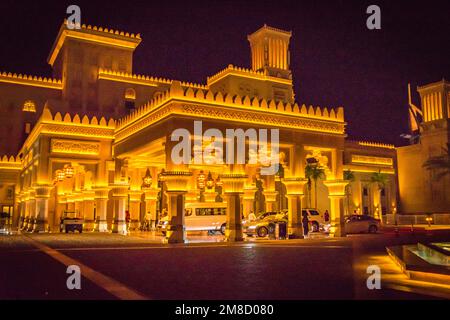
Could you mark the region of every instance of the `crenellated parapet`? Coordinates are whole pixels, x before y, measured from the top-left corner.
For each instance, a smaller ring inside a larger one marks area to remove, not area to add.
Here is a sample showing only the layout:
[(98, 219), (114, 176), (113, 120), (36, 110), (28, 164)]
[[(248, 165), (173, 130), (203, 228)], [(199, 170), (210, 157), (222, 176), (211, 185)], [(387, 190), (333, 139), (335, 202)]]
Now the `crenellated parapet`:
[[(132, 83), (149, 86), (157, 86), (163, 84), (170, 85), (174, 80), (163, 78), (150, 76), (146, 75), (132, 74), (129, 73), (100, 68), (98, 72), (98, 79), (105, 79), (107, 80), (124, 82), (128, 83)], [(205, 85), (188, 82), (181, 82), (182, 87), (188, 87), (196, 89), (206, 89), (209, 88)]]
[(211, 76), (207, 78), (207, 84), (210, 85), (229, 75), (233, 75), (260, 80), (269, 80), (275, 82), (283, 82), (281, 83), (292, 85), (292, 79), (284, 79), (272, 77), (261, 71), (257, 71), (245, 68), (235, 66), (231, 64), (226, 68)]
[(377, 148), (391, 149), (395, 149), (395, 146), (391, 144), (380, 143), (376, 142), (362, 141), (358, 141), (358, 144), (362, 146), (372, 147)]
[(114, 132), (116, 125), (115, 120), (111, 118), (108, 120), (102, 116), (100, 119), (94, 116), (90, 118), (85, 115), (80, 116), (79, 114), (72, 115), (68, 113), (63, 115), (59, 112), (57, 112), (53, 115), (48, 105), (46, 103), (42, 114), (32, 131), (25, 142), (22, 148), (29, 148), (41, 134), (54, 135), (60, 137), (110, 139), (114, 139)]
[[(100, 27), (83, 24), (82, 25), (81, 23), (80, 28), (86, 30), (91, 30), (105, 33), (112, 34), (119, 36), (121, 36), (133, 39), (141, 39), (141, 35), (138, 33), (136, 34), (117, 30), (111, 29), (113, 28)], [(66, 27), (68, 22), (66, 18), (64, 21), (64, 25), (66, 25)]]
[(24, 85), (54, 89), (61, 90), (63, 87), (62, 81), (58, 79), (49, 78), (45, 77), (19, 74), (8, 72), (0, 72), (0, 82), (10, 83)]
[(0, 170), (17, 170), (15, 171), (21, 170), (22, 166), (22, 164), (19, 158), (18, 157), (3, 155), (4, 156), (0, 157)]
[(221, 92), (214, 93), (210, 90), (199, 88), (197, 89), (190, 87), (183, 89), (178, 81), (178, 87), (172, 83), (171, 88), (142, 106), (137, 108), (134, 112), (126, 116), (118, 121), (117, 129), (120, 129), (130, 123), (135, 121), (146, 114), (170, 100), (175, 98), (180, 100), (184, 100), (188, 102), (218, 105), (234, 108), (241, 108), (259, 112), (280, 114), (298, 117), (311, 118), (335, 122), (344, 122), (344, 113), (342, 107), (334, 108), (325, 108), (302, 105), (286, 103), (280, 101), (252, 98), (248, 96), (231, 95), (227, 94), (223, 96)]
[(145, 125), (155, 122), (170, 114), (177, 114), (189, 116), (199, 116), (206, 118), (219, 119), (242, 122), (252, 122), (263, 125), (272, 125), (280, 127), (303, 129), (343, 135), (345, 127), (343, 108), (324, 108), (286, 103), (279, 101), (251, 98), (247, 96), (242, 97), (238, 95), (224, 95), (220, 92), (214, 93), (212, 91), (203, 89), (183, 88), (179, 81), (173, 81), (170, 88), (157, 97), (140, 107), (130, 114), (118, 120), (116, 128), (116, 141), (121, 139)]

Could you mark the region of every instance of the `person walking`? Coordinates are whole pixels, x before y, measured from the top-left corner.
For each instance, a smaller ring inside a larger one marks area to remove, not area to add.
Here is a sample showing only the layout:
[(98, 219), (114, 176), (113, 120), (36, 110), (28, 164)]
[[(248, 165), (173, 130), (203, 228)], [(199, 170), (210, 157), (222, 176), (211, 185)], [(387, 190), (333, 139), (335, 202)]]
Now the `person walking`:
[(328, 220), (330, 219), (328, 210), (325, 210), (324, 215), (324, 221), (326, 222), (330, 221)]
[(307, 214), (305, 214), (307, 213), (303, 214), (302, 222), (304, 234), (304, 236), (307, 236), (309, 232), (309, 220)]

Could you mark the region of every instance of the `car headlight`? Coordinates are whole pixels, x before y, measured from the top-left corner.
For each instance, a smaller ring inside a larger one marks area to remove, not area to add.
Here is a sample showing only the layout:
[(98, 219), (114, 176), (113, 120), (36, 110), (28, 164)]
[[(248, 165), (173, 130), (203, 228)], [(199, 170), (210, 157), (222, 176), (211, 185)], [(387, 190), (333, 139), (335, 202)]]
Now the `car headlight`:
[(257, 226), (255, 225), (251, 225), (253, 226), (249, 226), (248, 229), (256, 229)]
[(163, 225), (167, 225), (168, 223), (168, 221), (164, 221), (163, 224)]

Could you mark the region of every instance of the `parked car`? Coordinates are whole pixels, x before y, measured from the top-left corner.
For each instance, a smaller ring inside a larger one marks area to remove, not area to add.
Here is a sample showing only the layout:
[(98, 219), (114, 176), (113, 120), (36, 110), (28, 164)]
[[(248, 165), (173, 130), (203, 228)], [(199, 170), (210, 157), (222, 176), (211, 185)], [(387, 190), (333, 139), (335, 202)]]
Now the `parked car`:
[(380, 228), (380, 220), (368, 215), (351, 215), (345, 219), (345, 229), (346, 233), (376, 233)]
[(324, 218), (317, 209), (307, 208), (303, 209), (302, 210), (302, 214), (301, 218), (303, 218), (303, 215), (306, 214), (308, 215), (308, 218), (311, 232), (317, 232), (321, 230), (324, 226), (326, 223)]
[(68, 233), (69, 231), (73, 232), (77, 231), (80, 233), (84, 232), (83, 231), (83, 226), (84, 220), (76, 216), (78, 215), (74, 212), (64, 212), (60, 220), (60, 232), (63, 232)]
[[(185, 231), (205, 231), (212, 232), (219, 231), (223, 234), (225, 234), (226, 222), (226, 203), (190, 203), (185, 205)], [(159, 230), (165, 235), (167, 227), (169, 224), (169, 219), (167, 215), (159, 221), (157, 228)]]
[(287, 225), (288, 219), (286, 213), (278, 213), (280, 214), (268, 215), (261, 219), (256, 220), (251, 222), (247, 222), (244, 226), (244, 233), (248, 236), (252, 236), (265, 237), (271, 233), (273, 233), (275, 229), (275, 224), (278, 223)]

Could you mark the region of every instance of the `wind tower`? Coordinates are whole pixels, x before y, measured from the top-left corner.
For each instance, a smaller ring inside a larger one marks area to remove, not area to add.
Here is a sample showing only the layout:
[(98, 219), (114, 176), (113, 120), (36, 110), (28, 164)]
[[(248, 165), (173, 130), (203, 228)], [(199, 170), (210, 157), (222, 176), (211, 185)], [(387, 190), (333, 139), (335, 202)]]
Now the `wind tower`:
[(261, 71), (270, 76), (287, 79), (292, 79), (292, 74), (290, 68), (290, 59), (289, 44), (292, 33), (290, 31), (286, 31), (271, 27), (265, 24), (265, 25), (252, 34), (248, 36), (251, 48), (252, 71)]

